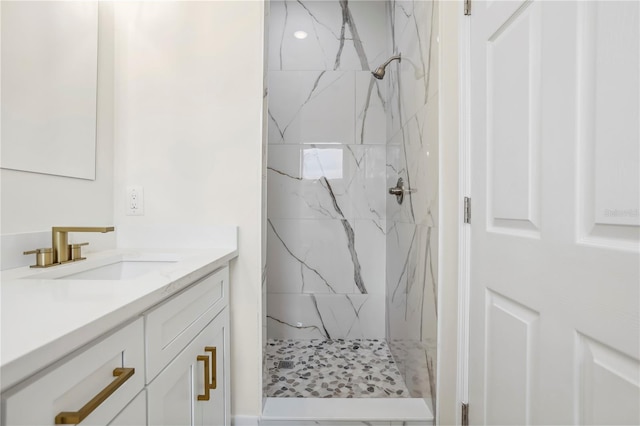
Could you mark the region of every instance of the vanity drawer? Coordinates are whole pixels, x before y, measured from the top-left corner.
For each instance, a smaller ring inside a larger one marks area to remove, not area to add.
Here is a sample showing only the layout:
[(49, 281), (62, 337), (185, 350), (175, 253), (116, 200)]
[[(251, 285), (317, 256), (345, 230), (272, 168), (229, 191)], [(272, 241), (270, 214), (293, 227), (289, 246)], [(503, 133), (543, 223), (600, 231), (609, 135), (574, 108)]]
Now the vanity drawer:
[(146, 367), (146, 379), (149, 384), (164, 367), (184, 349), (191, 340), (217, 315), (224, 309), (228, 302), (228, 267), (225, 267), (205, 277), (186, 290), (145, 314), (146, 348), (147, 352)]
[(3, 397), (4, 411), (3, 425), (52, 425), (63, 418), (73, 422), (57, 424), (76, 424), (72, 420), (74, 416), (80, 416), (82, 425), (106, 425), (144, 388), (144, 370), (143, 319), (141, 318), (86, 348), (76, 355), (72, 355), (23, 383)]

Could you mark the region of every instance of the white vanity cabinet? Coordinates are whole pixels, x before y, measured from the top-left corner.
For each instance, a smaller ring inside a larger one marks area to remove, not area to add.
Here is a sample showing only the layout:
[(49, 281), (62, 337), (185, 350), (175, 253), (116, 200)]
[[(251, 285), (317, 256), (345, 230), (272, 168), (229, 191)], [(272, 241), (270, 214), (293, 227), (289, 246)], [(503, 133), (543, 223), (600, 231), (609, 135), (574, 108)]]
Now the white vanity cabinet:
[(228, 373), (229, 351), (228, 340), (229, 316), (227, 307), (228, 301), (228, 268), (224, 268), (204, 278), (187, 290), (151, 311), (145, 315), (147, 348), (148, 414), (149, 425), (203, 425), (220, 426), (229, 424), (229, 390)]
[(158, 304), (130, 319), (127, 324), (96, 338), (84, 347), (2, 393), (2, 426), (69, 424), (126, 426), (149, 425), (199, 425), (222, 426), (230, 424), (229, 378), (229, 321), (228, 304), (229, 274), (226, 266), (201, 278), (177, 293), (168, 286), (165, 290), (169, 296)]

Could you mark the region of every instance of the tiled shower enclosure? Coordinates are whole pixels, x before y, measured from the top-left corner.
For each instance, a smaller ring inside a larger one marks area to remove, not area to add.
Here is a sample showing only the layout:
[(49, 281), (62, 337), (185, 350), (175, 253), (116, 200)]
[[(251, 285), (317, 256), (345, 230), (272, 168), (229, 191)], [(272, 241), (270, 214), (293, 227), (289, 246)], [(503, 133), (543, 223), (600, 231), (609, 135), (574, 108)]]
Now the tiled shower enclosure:
[[(268, 85), (268, 135), (267, 334), (273, 347), (282, 347), (282, 341), (290, 341), (292, 348), (312, 338), (319, 352), (330, 342), (345, 340), (343, 346), (353, 357), (354, 349), (379, 343), (393, 354), (387, 361), (400, 373), (412, 397), (434, 398), (435, 376), (438, 151), (437, 108), (437, 5), (430, 1), (271, 1), (269, 22)], [(413, 190), (400, 206), (388, 192), (400, 176)], [(394, 54), (402, 52), (402, 62), (389, 65), (385, 79), (376, 81), (370, 72)], [(387, 388), (396, 392), (394, 375), (388, 373)]]

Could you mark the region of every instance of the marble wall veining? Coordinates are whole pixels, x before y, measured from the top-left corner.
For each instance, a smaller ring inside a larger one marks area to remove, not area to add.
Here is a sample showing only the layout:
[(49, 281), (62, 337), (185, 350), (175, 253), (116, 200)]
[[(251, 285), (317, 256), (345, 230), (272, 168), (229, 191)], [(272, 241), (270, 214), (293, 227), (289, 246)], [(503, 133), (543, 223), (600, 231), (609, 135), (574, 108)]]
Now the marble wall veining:
[[(435, 405), (437, 305), (438, 177), (438, 4), (430, 0), (358, 1), (334, 0), (326, 1), (271, 1), (269, 60), (269, 95), (267, 291), (268, 333), (270, 339), (333, 339), (386, 338), (412, 397), (423, 397)], [(413, 190), (401, 206), (386, 192), (400, 178)], [(402, 53), (402, 61), (390, 64), (384, 81), (372, 78), (370, 72), (393, 54)], [(296, 39), (292, 34), (305, 30), (308, 38)]]
[(392, 198), (387, 198), (386, 278), (387, 288), (387, 340), (412, 397), (422, 397), (430, 401), (435, 414), (436, 343), (437, 327), (438, 175), (438, 2), (429, 0), (390, 0), (388, 6), (390, 51), (403, 54), (401, 63), (394, 63), (388, 71), (387, 102), (387, 186), (394, 186), (399, 176), (413, 190), (400, 206)]
[[(387, 115), (386, 85), (372, 77), (370, 71), (388, 56), (386, 25), (388, 21), (386, 3), (379, 1), (287, 1), (271, 1), (269, 44), (268, 191), (267, 282), (268, 336), (277, 339), (323, 338), (332, 339), (385, 338), (386, 163)], [(293, 36), (297, 30), (308, 34), (303, 40)]]

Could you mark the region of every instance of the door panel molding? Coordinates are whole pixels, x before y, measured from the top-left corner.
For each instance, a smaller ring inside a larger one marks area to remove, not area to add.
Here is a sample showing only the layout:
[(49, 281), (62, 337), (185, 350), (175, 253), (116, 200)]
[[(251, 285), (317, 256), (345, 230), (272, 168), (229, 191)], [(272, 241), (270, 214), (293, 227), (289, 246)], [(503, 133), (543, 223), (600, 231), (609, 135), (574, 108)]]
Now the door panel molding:
[[(636, 360), (603, 343), (577, 332), (576, 331), (575, 348), (576, 357), (575, 374), (575, 405), (574, 410), (575, 424), (587, 425), (610, 424), (640, 424), (640, 408), (637, 403), (640, 399), (640, 363)], [(617, 409), (620, 405), (636, 408), (628, 411)], [(618, 398), (623, 398), (627, 401), (619, 401)]]
[[(604, 8), (596, 2), (580, 2), (578, 6), (578, 31), (576, 79), (577, 85), (576, 161), (577, 165), (577, 243), (640, 253), (640, 213), (637, 208), (640, 191), (640, 180), (637, 164), (640, 153), (640, 125), (640, 84), (637, 71), (640, 62), (639, 33), (640, 7), (636, 2), (623, 2)], [(620, 78), (627, 84), (605, 84)]]
[(488, 39), (486, 50), (486, 105), (487, 183), (486, 187), (488, 232), (507, 234), (540, 239), (540, 172), (541, 76), (540, 67), (541, 23), (539, 3), (526, 1), (502, 22)]
[[(536, 360), (538, 353), (539, 313), (513, 300), (490, 289), (485, 290), (485, 388), (485, 424), (498, 424), (502, 423), (526, 425), (533, 424), (533, 412), (535, 379), (537, 375)], [(513, 387), (505, 378), (513, 379), (517, 376), (518, 387)]]

